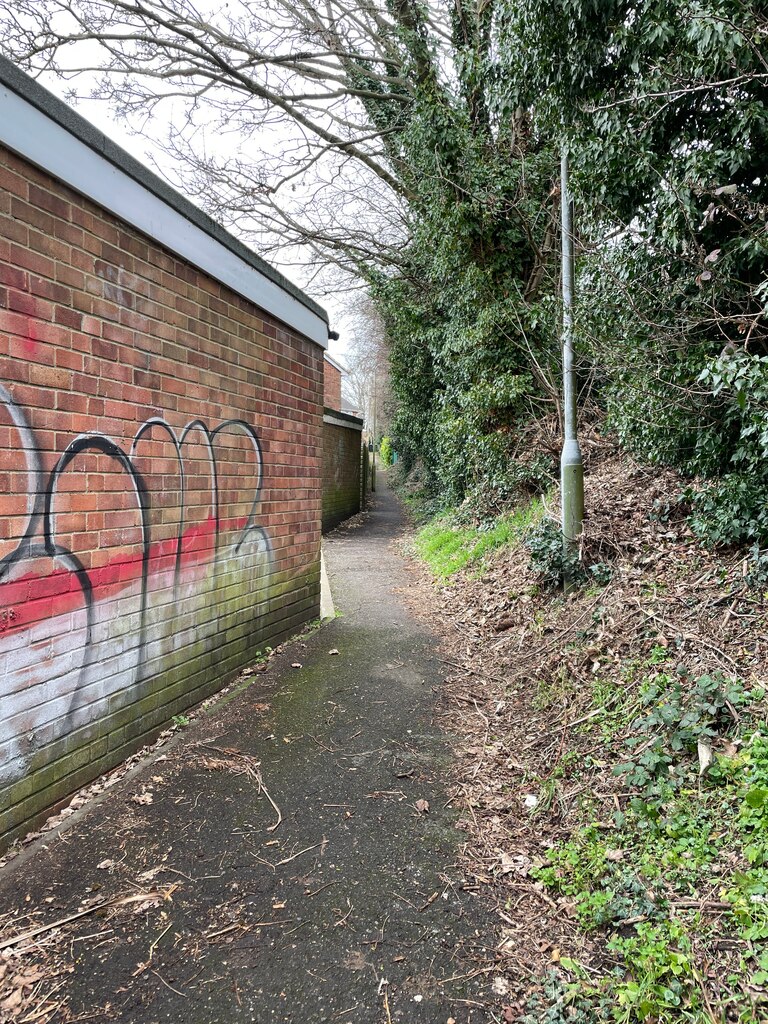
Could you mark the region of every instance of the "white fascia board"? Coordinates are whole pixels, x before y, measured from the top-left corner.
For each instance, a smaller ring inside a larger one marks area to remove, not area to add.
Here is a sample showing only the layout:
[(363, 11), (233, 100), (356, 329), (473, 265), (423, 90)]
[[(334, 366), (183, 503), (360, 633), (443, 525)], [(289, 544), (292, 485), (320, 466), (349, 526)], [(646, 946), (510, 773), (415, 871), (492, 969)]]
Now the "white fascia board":
[(324, 423), (362, 432), (364, 425), (363, 420), (357, 420), (357, 422), (353, 422), (351, 417), (344, 418), (335, 416), (331, 413), (325, 412), (322, 419)]
[(216, 239), (167, 204), (138, 181), (102, 156), (22, 97), (4, 86), (0, 86), (0, 141), (7, 147), (243, 297), (325, 349), (328, 343), (328, 327), (325, 320)]

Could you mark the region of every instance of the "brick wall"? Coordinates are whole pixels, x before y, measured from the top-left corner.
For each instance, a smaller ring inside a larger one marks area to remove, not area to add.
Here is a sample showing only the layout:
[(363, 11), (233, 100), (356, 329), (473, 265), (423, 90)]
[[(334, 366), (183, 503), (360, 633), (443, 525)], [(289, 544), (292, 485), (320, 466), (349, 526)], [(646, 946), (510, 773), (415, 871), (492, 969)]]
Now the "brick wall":
[(45, 173), (0, 146), (0, 696), (0, 842), (13, 838), (73, 791), (122, 759), (176, 715), (221, 687), (267, 643), (275, 644), (318, 613), (323, 364), (321, 347)]
[(341, 403), (342, 375), (340, 369), (325, 359), (324, 364), (324, 403), (327, 408), (335, 410), (341, 410)]
[(322, 530), (326, 532), (361, 510), (361, 464), (362, 420), (326, 409), (323, 430), (323, 473)]

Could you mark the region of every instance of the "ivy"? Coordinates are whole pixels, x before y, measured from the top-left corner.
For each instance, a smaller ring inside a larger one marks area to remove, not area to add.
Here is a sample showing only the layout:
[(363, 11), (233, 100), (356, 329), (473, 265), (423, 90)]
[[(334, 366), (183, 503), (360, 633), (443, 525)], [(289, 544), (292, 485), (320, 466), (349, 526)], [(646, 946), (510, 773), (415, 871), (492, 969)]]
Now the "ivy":
[(763, 499), (768, 483), (768, 232), (768, 86), (761, 55), (768, 27), (764, 6), (744, 0), (654, 0), (640, 5), (633, 0), (499, 0), (472, 17), (472, 46), (461, 30), (469, 14), (462, 6), (454, 14), (454, 81), (447, 91), (438, 74), (418, 95), (399, 143), (411, 169), (410, 238), (399, 271), (369, 275), (392, 342), (392, 378), (397, 410), (392, 433), (407, 468), (420, 464), (427, 486), (447, 504), (470, 499), (481, 515), (527, 492), (545, 489), (557, 475), (551, 452), (526, 450), (530, 424), (557, 411), (560, 381), (559, 226), (559, 150), (570, 150), (579, 222), (577, 334), (580, 384), (623, 446), (647, 463), (672, 466), (699, 482), (688, 493), (694, 531), (709, 543), (768, 546), (768, 518)]

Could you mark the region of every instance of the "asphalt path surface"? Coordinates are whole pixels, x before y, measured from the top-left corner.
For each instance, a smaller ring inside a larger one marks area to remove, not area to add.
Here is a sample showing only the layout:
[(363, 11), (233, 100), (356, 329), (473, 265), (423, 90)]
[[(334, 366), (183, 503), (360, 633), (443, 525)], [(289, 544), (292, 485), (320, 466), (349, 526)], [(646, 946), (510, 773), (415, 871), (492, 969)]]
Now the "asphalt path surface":
[(27, 958), (63, 968), (55, 998), (64, 1002), (51, 1020), (120, 1020), (141, 1023), (219, 1024), (244, 1021), (361, 1024), (475, 1024), (498, 1019), (485, 1007), (491, 981), (485, 949), (489, 933), (475, 891), (464, 886), (459, 854), (462, 841), (444, 784), (453, 742), (433, 723), (434, 709), (444, 675), (429, 628), (410, 613), (402, 599), (410, 577), (397, 543), (404, 527), (400, 509), (383, 477), (366, 522), (334, 531), (324, 544), (337, 618), (290, 645), (235, 698), (196, 718), (177, 741), (124, 779), (66, 829), (39, 842), (0, 874), (0, 912), (24, 915), (32, 928), (97, 905), (101, 908), (30, 943)]

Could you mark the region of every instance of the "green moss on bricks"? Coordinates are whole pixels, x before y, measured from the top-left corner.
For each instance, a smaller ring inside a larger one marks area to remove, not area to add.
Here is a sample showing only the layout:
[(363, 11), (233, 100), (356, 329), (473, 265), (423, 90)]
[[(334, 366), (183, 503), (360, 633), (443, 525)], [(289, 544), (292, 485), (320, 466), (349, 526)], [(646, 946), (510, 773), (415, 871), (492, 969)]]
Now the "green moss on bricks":
[(46, 788), (54, 782), (55, 771), (52, 765), (50, 768), (38, 773), (31, 773), (18, 782), (11, 785), (7, 792), (9, 804), (14, 805), (20, 803), (42, 789)]
[(110, 731), (108, 737), (108, 750), (110, 754), (119, 748), (124, 743), (124, 729), (120, 728), (115, 729)]
[[(150, 622), (142, 679), (109, 698), (107, 715), (82, 726), (30, 754), (26, 775), (0, 789), (0, 799), (7, 809), (0, 815), (0, 851), (29, 828), (42, 822), (53, 807), (59, 806), (100, 774), (111, 769), (166, 727), (174, 714), (180, 714), (223, 688), (266, 646), (277, 646), (319, 613), (320, 574), (319, 551), (311, 563), (299, 571), (281, 568), (253, 584), (236, 571), (220, 575), (195, 602), (189, 616), (174, 616), (163, 605), (162, 619)], [(128, 649), (135, 634), (124, 621), (114, 626), (114, 635), (122, 637)], [(189, 634), (189, 641), (178, 649), (174, 644), (180, 630)], [(193, 622), (200, 624), (197, 636)]]
[(73, 751), (65, 757), (59, 760), (56, 764), (56, 770), (54, 774), (54, 781), (58, 782), (70, 775), (75, 771), (88, 765), (91, 761), (90, 746), (85, 746)]

